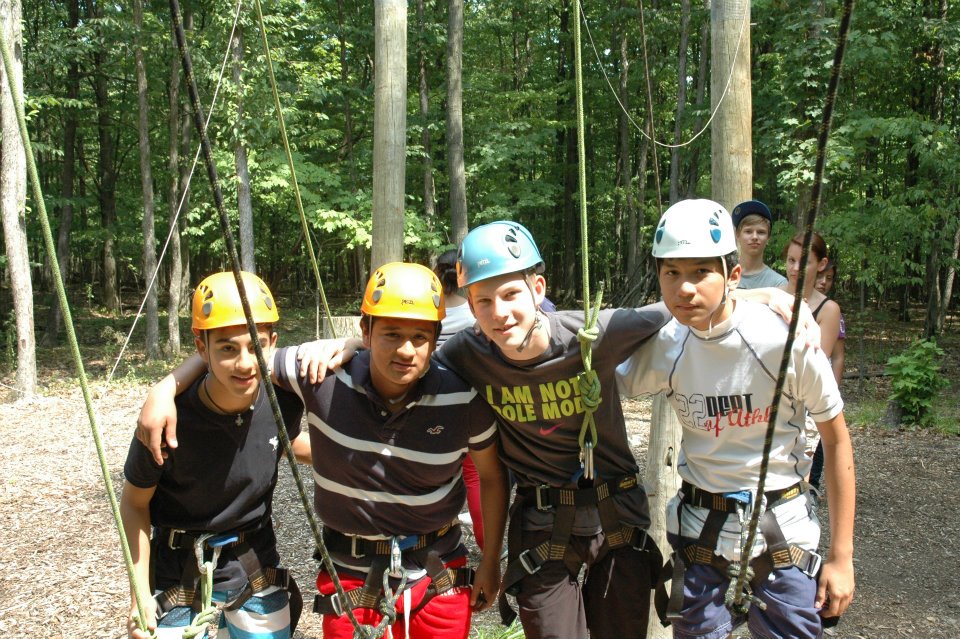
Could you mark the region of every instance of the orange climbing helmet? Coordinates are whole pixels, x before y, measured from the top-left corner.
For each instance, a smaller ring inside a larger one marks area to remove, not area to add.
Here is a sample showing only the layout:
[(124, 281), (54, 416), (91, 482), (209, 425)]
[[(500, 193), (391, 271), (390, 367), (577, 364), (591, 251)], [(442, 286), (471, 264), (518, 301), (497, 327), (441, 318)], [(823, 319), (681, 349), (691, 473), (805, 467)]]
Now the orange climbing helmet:
[[(228, 271), (216, 273), (205, 278), (197, 287), (193, 295), (192, 308), (192, 327), (195, 332), (229, 326), (244, 325), (246, 321), (233, 272)], [(241, 277), (255, 324), (272, 324), (280, 320), (274, 298), (269, 288), (260, 278), (250, 272), (241, 272)]]
[(380, 317), (389, 317), (440, 322), (445, 316), (442, 285), (437, 277), (430, 269), (418, 264), (398, 262), (392, 262), (382, 266), (373, 273), (367, 284), (360, 311), (366, 315)]

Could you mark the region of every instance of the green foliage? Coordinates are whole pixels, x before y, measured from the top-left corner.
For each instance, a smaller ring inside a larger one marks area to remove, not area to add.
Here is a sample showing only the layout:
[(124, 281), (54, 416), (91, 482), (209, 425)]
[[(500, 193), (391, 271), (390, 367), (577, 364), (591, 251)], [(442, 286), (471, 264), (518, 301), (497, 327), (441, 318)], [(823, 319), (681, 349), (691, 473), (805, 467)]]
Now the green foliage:
[(944, 353), (933, 340), (920, 340), (911, 345), (909, 349), (899, 355), (891, 357), (887, 362), (887, 371), (892, 377), (892, 387), (891, 398), (903, 411), (905, 418), (916, 424), (929, 425), (933, 417), (933, 405), (939, 391), (946, 386), (947, 381), (940, 373), (941, 363)]

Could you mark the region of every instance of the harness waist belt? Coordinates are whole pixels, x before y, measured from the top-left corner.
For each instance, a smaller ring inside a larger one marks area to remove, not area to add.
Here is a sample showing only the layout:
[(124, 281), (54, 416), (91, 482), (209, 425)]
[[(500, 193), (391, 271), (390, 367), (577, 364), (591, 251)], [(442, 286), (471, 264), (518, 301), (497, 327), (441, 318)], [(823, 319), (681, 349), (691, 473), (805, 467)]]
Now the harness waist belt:
[[(728, 493), (713, 493), (701, 489), (683, 480), (681, 490), (683, 495), (682, 502), (688, 504), (708, 509), (729, 513), (734, 513), (746, 505), (739, 497), (740, 493), (735, 497)], [(800, 482), (786, 488), (764, 492), (767, 503), (766, 509), (771, 509), (775, 506), (800, 496), (803, 492)]]
[[(392, 548), (392, 539), (373, 540), (358, 536), (344, 533), (325, 527), (323, 531), (323, 540), (330, 551), (342, 554), (347, 554), (354, 558), (358, 558), (366, 556), (390, 556)], [(397, 544), (401, 551), (412, 551), (421, 550), (430, 546), (454, 530), (459, 530), (459, 522), (454, 522), (430, 533), (397, 537)]]
[(532, 497), (535, 502), (526, 507), (534, 507), (538, 510), (544, 511), (561, 506), (570, 506), (579, 507), (596, 505), (613, 495), (627, 492), (639, 488), (643, 489), (637, 473), (608, 480), (591, 487), (581, 488), (562, 488), (546, 485), (518, 487), (517, 494), (526, 499)]

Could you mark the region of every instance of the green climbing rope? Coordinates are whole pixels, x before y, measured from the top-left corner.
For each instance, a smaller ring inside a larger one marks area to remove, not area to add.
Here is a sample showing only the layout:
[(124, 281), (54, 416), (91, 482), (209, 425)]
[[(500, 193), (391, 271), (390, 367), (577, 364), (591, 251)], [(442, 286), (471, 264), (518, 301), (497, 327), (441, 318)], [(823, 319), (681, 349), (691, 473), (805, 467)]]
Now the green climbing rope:
[(254, 0), (259, 24), (259, 29), (264, 50), (279, 128), (291, 177), (295, 200), (301, 223), (306, 245), (324, 310), (333, 338), (337, 337), (336, 328), (333, 321), (321, 279), (319, 268), (311, 237), (310, 231), (303, 205), (291, 149), (288, 139), (273, 67), (272, 56), (268, 41), (260, 0)]
[(586, 190), (586, 173), (582, 68), (580, 30), (580, 1), (574, 1), (574, 38), (578, 163), (583, 300), (584, 306), (584, 326), (577, 332), (584, 366), (584, 370), (577, 378), (584, 406), (584, 418), (578, 439), (584, 478), (592, 480), (595, 476), (593, 458), (599, 439), (594, 414), (601, 400), (601, 385), (596, 372), (592, 367), (592, 346), (599, 333), (596, 323), (602, 298), (603, 284), (599, 285), (596, 297), (591, 309), (590, 288), (587, 209)]
[(15, 77), (9, 49), (4, 32), (0, 28), (0, 50), (22, 142), (33, 196), (33, 203), (37, 210), (51, 273), (53, 277), (73, 360), (79, 381), (98, 458), (102, 477), (119, 537), (128, 575), (132, 583), (137, 607), (140, 629), (146, 631), (143, 602), (148, 598), (143, 591), (143, 585), (137, 580), (131, 555), (120, 513), (118, 502), (106, 460), (99, 428), (97, 423), (87, 378), (59, 265), (31, 143), (27, 129), (22, 96), (14, 81)]

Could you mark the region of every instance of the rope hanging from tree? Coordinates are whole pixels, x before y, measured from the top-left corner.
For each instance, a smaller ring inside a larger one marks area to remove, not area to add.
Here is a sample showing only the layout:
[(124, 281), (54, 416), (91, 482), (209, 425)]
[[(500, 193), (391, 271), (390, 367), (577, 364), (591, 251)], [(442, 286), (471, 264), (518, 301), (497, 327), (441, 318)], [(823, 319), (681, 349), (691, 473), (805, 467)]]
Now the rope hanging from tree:
[(736, 579), (731, 581), (732, 594), (728, 591), (729, 606), (736, 612), (746, 612), (752, 600), (746, 591), (751, 553), (747, 551), (753, 548), (764, 504), (762, 498), (764, 491), (773, 439), (773, 435), (795, 335), (799, 321), (800, 308), (803, 296), (805, 273), (814, 226), (820, 207), (827, 146), (846, 44), (855, 0), (845, 0), (841, 17), (837, 44), (818, 136), (811, 206), (805, 219), (805, 229), (792, 317), (777, 379), (771, 411), (766, 431), (757, 488), (760, 504), (753, 509), (748, 532), (736, 573)]
[(333, 337), (337, 337), (336, 328), (333, 321), (321, 279), (319, 268), (312, 242), (308, 223), (306, 218), (292, 154), (288, 138), (273, 67), (272, 55), (270, 49), (260, 0), (254, 0), (267, 67), (279, 128), (284, 147), (291, 178), (297, 208), (301, 223), (302, 230), (322, 303)]
[[(134, 597), (140, 618), (143, 619), (143, 602), (148, 596), (143, 591), (143, 586), (136, 578), (132, 557), (119, 510), (118, 502), (111, 478), (94, 409), (88, 382), (58, 261), (55, 244), (53, 239), (32, 147), (27, 129), (22, 96), (15, 82), (10, 52), (4, 31), (0, 28), (0, 51), (18, 124), (19, 133), (23, 144), (28, 174), (41, 228), (59, 303), (63, 313), (63, 319), (72, 357), (77, 373), (98, 458), (102, 477), (118, 533), (128, 575), (133, 585)], [(142, 621), (141, 629), (146, 630)]]
[(580, 1), (574, 3), (574, 41), (577, 129), (578, 167), (581, 243), (582, 279), (584, 311), (584, 326), (577, 332), (584, 368), (577, 378), (584, 407), (584, 418), (578, 439), (583, 477), (589, 480), (596, 478), (594, 463), (594, 452), (599, 442), (599, 438), (594, 414), (601, 401), (601, 386), (598, 375), (592, 367), (592, 345), (600, 333), (596, 324), (602, 298), (603, 284), (599, 285), (595, 300), (591, 310), (589, 266), (589, 249), (586, 192), (585, 147), (582, 67), (580, 33)]
[[(181, 17), (179, 0), (169, 0), (170, 7), (176, 41), (194, 112), (194, 123), (200, 137), (207, 173), (211, 184), (222, 235), (225, 241), (247, 326), (254, 347), (261, 376), (265, 380), (270, 380), (270, 375), (241, 277), (241, 268), (237, 250), (224, 204), (219, 180), (204, 122), (203, 113)], [(350, 601), (347, 597), (321, 534), (319, 525), (312, 511), (284, 423), (272, 383), (264, 383), (281, 440), (297, 487), (301, 502), (324, 566), (330, 575), (337, 594), (343, 601)], [(373, 639), (382, 636), (392, 615), (385, 614), (379, 624), (375, 627), (360, 624), (350, 606), (345, 606), (345, 612), (354, 628), (354, 637), (361, 639)], [(395, 595), (400, 595), (399, 588)]]

